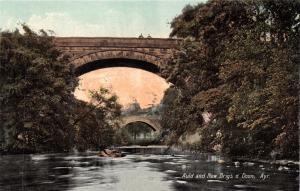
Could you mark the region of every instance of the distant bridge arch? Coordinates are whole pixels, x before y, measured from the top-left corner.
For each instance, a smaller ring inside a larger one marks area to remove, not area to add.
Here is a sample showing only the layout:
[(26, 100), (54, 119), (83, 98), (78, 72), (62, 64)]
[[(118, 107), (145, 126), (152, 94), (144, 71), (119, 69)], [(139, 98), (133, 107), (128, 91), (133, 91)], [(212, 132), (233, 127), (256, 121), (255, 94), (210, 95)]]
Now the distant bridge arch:
[(122, 117), (120, 124), (120, 127), (123, 128), (127, 126), (129, 124), (137, 122), (141, 122), (146, 124), (150, 126), (154, 131), (160, 131), (162, 128), (160, 122), (161, 121), (157, 118), (148, 116), (140, 116), (136, 115), (138, 116), (126, 116)]

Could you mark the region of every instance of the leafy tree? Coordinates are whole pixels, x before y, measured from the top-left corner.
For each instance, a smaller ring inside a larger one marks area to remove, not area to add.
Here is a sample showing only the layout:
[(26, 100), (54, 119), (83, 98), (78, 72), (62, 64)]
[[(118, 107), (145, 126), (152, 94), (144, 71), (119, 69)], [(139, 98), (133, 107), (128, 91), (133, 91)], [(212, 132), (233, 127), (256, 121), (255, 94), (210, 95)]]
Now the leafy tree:
[(178, 139), (182, 136), (195, 132), (195, 130), (203, 123), (202, 113), (197, 111), (195, 106), (191, 104), (184, 100), (180, 91), (174, 87), (170, 87), (165, 93), (164, 97), (162, 101), (162, 107), (161, 111), (162, 115), (162, 119), (161, 121), (163, 129), (163, 135), (169, 135), (166, 138), (166, 142), (171, 145), (173, 144), (177, 144)]
[(224, 89), (227, 94), (232, 96), (227, 118), (238, 126), (248, 131), (247, 144), (252, 146), (254, 149), (249, 151), (259, 156), (263, 156), (273, 151), (278, 153), (282, 157), (287, 157), (296, 158), (298, 155), (298, 128), (297, 124), (298, 92), (299, 88), (298, 83), (298, 71), (299, 63), (297, 54), (299, 41), (299, 17), (298, 19), (300, 2), (291, 1), (287, 4), (280, 2), (262, 1), (261, 3), (265, 10), (257, 10), (253, 16), (256, 20), (255, 24), (245, 26), (237, 31), (236, 35), (231, 41), (225, 40), (223, 43), (228, 45), (228, 48), (221, 54), (220, 59), (222, 63), (220, 70), (220, 76), (226, 84)]
[(76, 136), (76, 146), (79, 150), (96, 149), (101, 150), (115, 143), (114, 137), (117, 130), (119, 128), (117, 120), (121, 113), (121, 105), (117, 101), (117, 95), (111, 95), (107, 89), (101, 88), (99, 91), (91, 91), (92, 103), (89, 104), (85, 102), (79, 102), (77, 106), (76, 112), (78, 117), (75, 127), (77, 131)]
[(26, 25), (22, 25), (25, 32), (23, 35), (17, 30), (13, 32), (1, 31), (0, 56), (0, 99), (1, 117), (2, 147), (1, 149), (10, 152), (19, 152), (21, 149), (26, 151), (65, 151), (73, 148), (74, 130), (71, 125), (73, 116), (72, 107), (74, 100), (73, 91), (77, 84), (77, 80), (73, 71), (73, 66), (67, 63), (67, 58), (60, 56), (60, 52), (55, 49), (52, 39), (45, 31), (41, 30), (40, 35), (30, 30)]
[[(211, 0), (206, 3), (193, 6), (187, 6), (180, 15), (173, 20), (171, 24), (172, 29), (171, 36), (185, 38), (180, 46), (179, 51), (175, 52), (170, 62), (162, 71), (162, 75), (175, 85), (179, 92), (178, 96), (169, 105), (165, 110), (163, 116), (166, 128), (170, 127), (178, 139), (180, 134), (195, 128), (189, 121), (204, 122), (200, 113), (207, 112), (212, 113), (212, 119), (210, 123), (203, 123), (198, 125), (203, 139), (199, 140), (200, 145), (206, 145), (211, 150), (217, 145), (221, 145), (220, 151), (235, 155), (240, 154), (262, 157), (272, 152), (278, 152), (281, 157), (297, 158), (298, 154), (298, 129), (297, 125), (298, 99), (298, 68), (299, 59), (297, 55), (299, 40), (300, 2), (295, 0), (287, 1), (280, 0), (276, 1), (267, 0), (255, 1), (234, 1)], [(241, 152), (243, 148), (248, 148), (247, 153)], [(177, 120), (177, 123), (170, 123)]]
[(5, 152), (65, 152), (77, 148), (82, 151), (88, 149), (102, 148), (107, 146), (113, 144), (117, 119), (120, 114), (120, 106), (117, 102), (117, 97), (111, 94), (105, 89), (101, 89), (96, 92), (90, 92), (94, 103), (86, 103), (75, 99), (74, 94), (74, 90), (77, 85), (78, 80), (74, 72), (74, 66), (69, 63), (68, 58), (61, 54), (55, 47), (52, 37), (42, 30), (38, 34), (29, 29), (26, 25), (22, 25), (25, 33), (21, 34), (18, 30), (11, 32), (1, 31), (0, 56), (0, 151)]

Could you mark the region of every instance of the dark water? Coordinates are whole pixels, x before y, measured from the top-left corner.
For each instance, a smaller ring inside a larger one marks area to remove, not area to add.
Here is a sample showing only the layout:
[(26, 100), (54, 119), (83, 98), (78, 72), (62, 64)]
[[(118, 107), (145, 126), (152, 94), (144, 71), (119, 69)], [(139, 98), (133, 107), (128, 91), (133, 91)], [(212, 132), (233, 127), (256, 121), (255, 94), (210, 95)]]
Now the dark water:
[(7, 191), (40, 191), (71, 190), (94, 191), (166, 191), (217, 190), (221, 191), (238, 190), (252, 190), (281, 191), (298, 190), (299, 186), (298, 177), (299, 171), (290, 167), (276, 166), (254, 163), (241, 164), (237, 166), (232, 162), (229, 162), (220, 164), (220, 157), (215, 155), (205, 154), (174, 155), (176, 156), (151, 154), (130, 154), (123, 158), (101, 158), (92, 153), (80, 153), (78, 154), (18, 155), (12, 155), (0, 156), (0, 190)]

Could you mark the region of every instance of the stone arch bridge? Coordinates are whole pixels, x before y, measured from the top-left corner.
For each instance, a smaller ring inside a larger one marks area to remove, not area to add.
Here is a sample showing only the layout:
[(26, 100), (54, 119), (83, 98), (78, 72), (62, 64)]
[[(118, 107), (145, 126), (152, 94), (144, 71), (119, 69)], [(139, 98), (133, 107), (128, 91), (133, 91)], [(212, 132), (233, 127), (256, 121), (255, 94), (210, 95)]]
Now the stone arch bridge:
[[(161, 38), (124, 38), (102, 37), (57, 37), (53, 40), (56, 46), (65, 55), (69, 56), (70, 64), (74, 64), (78, 76), (91, 71), (102, 68), (115, 67), (122, 66), (142, 69), (154, 73), (158, 73), (160, 68), (166, 64), (167, 64), (167, 60), (171, 55), (173, 50), (176, 49), (180, 41), (179, 39)], [(120, 126), (123, 127), (130, 123), (137, 122), (142, 122), (147, 124), (152, 127), (153, 130), (161, 130), (160, 120), (149, 116), (124, 116)]]
[(155, 116), (139, 115), (131, 115), (129, 116), (125, 116), (121, 117), (120, 124), (119, 124), (121, 128), (122, 128), (131, 123), (137, 122), (141, 122), (146, 124), (150, 126), (154, 131), (159, 131), (161, 130), (161, 126), (159, 117)]
[(70, 63), (75, 65), (77, 75), (81, 75), (96, 69), (110, 67), (123, 66), (143, 69), (154, 73), (158, 73), (160, 67), (166, 64), (166, 60), (170, 57), (172, 50), (176, 48), (179, 41), (178, 39), (162, 38), (124, 38), (102, 37), (56, 37), (54, 41), (57, 48), (70, 57)]

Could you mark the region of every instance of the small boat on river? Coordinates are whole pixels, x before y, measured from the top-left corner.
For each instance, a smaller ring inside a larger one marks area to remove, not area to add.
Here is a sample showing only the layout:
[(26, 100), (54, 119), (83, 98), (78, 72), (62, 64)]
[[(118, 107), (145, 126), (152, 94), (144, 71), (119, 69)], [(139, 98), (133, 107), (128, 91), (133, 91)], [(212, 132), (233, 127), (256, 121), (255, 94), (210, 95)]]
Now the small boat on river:
[(101, 157), (111, 157), (115, 158), (124, 157), (125, 155), (125, 154), (121, 152), (116, 150), (105, 149), (101, 151), (97, 154), (97, 155)]

